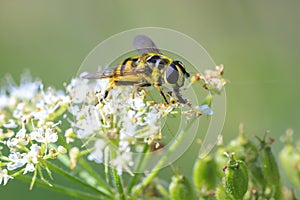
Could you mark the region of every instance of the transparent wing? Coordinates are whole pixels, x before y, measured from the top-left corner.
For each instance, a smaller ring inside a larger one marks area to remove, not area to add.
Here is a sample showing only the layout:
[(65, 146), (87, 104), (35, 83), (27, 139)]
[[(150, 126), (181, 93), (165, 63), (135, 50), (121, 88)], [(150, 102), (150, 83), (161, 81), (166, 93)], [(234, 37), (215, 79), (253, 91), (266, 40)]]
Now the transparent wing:
[(111, 78), (115, 76), (115, 71), (116, 71), (118, 67), (117, 66), (115, 67), (111, 67), (104, 69), (100, 71), (89, 73), (85, 75), (84, 75), (80, 78), (89, 79), (96, 79), (107, 78)]
[(157, 48), (155, 44), (148, 36), (144, 35), (136, 35), (133, 41), (133, 46), (138, 53), (142, 55), (143, 54), (152, 53), (156, 53), (161, 54), (161, 51)]
[(141, 74), (145, 74), (146, 72), (144, 67), (142, 68), (138, 68), (127, 65), (124, 65), (120, 66), (110, 67), (97, 72), (88, 73), (88, 74), (81, 76), (81, 78), (88, 79), (95, 79), (112, 78), (125, 77), (125, 76)]

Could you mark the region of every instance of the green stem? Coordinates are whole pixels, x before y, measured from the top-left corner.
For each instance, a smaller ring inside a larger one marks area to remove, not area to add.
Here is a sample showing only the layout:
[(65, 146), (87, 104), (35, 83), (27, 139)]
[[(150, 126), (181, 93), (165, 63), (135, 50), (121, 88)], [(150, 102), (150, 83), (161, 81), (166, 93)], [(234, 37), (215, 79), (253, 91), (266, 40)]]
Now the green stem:
[[(35, 183), (38, 186), (42, 188), (48, 189), (51, 188), (51, 191), (54, 191), (77, 198), (85, 200), (97, 200), (101, 199), (99, 196), (83, 192), (82, 192), (79, 190), (77, 190), (69, 188), (59, 185), (55, 185), (51, 187), (45, 183), (39, 180), (36, 180)], [(25, 182), (31, 182), (31, 178), (27, 176), (23, 175), (21, 175), (15, 178)], [(102, 199), (104, 199), (103, 197)]]
[(53, 171), (69, 179), (75, 183), (76, 183), (91, 190), (100, 194), (106, 197), (111, 197), (111, 195), (108, 191), (103, 188), (101, 188), (97, 189), (76, 177), (71, 175), (62, 169), (51, 163), (46, 161), (47, 166)]
[[(143, 153), (140, 158), (138, 162), (137, 169), (138, 172), (139, 172), (143, 163), (145, 157), (145, 153), (148, 151), (149, 147), (149, 146), (150, 145), (146, 144), (145, 143), (144, 148), (142, 152)], [(127, 191), (128, 194), (130, 194), (133, 187), (136, 183), (139, 177), (140, 173), (136, 173), (135, 173), (133, 178), (132, 178), (130, 183), (129, 184)]]
[(115, 183), (117, 189), (121, 200), (126, 200), (126, 199), (123, 188), (123, 184), (122, 184), (120, 176), (117, 174), (117, 170), (114, 168), (112, 169), (113, 175), (113, 176)]
[(109, 149), (107, 146), (104, 150), (104, 169), (106, 182), (109, 184), (110, 180), (109, 182), (110, 179), (108, 178), (110, 177), (109, 174)]
[[(82, 168), (86, 170), (90, 175), (96, 179), (98, 184), (105, 189), (111, 194), (112, 194), (111, 188), (104, 182), (99, 174), (82, 158), (78, 158), (80, 159), (78, 161)], [(69, 149), (71, 148), (69, 144), (66, 143), (60, 133), (59, 138), (60, 140), (67, 149)], [(63, 161), (65, 160), (59, 160), (67, 167), (68, 167), (70, 163), (68, 162)]]
[[(167, 160), (169, 155), (176, 149), (178, 145), (182, 140), (187, 132), (191, 126), (187, 126), (180, 134), (172, 144), (169, 149), (167, 153), (162, 157), (158, 163), (154, 168), (150, 174), (138, 185), (136, 187), (133, 194), (132, 195), (132, 199), (137, 199), (137, 198), (142, 192), (145, 188), (153, 179), (157, 174), (159, 171), (163, 166)], [(191, 124), (195, 121), (196, 117), (195, 117), (190, 120), (190, 124)]]
[[(34, 172), (33, 176), (30, 182), (30, 188), (29, 188), (31, 191), (36, 181), (37, 173), (37, 169), (35, 169)], [(48, 184), (48, 186), (49, 186), (49, 185)]]
[(84, 159), (80, 158), (79, 159), (78, 161), (79, 163), (90, 175), (96, 179), (99, 185), (109, 191), (109, 193), (112, 193), (111, 188), (107, 186), (107, 185), (102, 179), (97, 172), (96, 173), (93, 169)]
[(50, 182), (45, 179), (43, 175), (42, 170), (40, 166), (41, 165), (37, 165), (36, 170), (37, 170), (40, 177), (42, 181), (49, 185), (51, 187), (52, 187), (52, 183), (51, 185)]

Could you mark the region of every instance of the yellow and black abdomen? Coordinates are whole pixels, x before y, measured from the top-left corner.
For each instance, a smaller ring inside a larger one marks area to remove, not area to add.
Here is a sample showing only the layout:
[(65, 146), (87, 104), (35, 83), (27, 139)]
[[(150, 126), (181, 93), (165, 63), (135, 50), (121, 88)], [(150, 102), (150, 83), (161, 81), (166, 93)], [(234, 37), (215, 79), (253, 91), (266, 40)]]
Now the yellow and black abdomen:
[(138, 83), (140, 83), (142, 80), (141, 73), (138, 72), (138, 68), (140, 61), (140, 56), (133, 56), (135, 57), (130, 57), (121, 62), (116, 68), (114, 68), (113, 74), (111, 78), (111, 80), (119, 82), (118, 86), (119, 85), (132, 85)]

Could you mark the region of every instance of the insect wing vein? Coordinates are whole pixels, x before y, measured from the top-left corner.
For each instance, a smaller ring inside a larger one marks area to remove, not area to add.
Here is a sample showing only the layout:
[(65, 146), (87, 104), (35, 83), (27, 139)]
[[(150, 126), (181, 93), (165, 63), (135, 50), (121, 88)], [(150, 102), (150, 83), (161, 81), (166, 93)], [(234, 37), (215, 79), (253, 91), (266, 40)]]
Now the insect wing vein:
[(138, 53), (142, 55), (143, 54), (151, 53), (155, 53), (162, 54), (160, 50), (156, 47), (155, 43), (148, 37), (145, 35), (136, 35), (133, 41), (133, 46)]
[(117, 67), (110, 67), (105, 69), (104, 69), (100, 71), (96, 72), (89, 73), (83, 76), (82, 78), (89, 79), (94, 79), (109, 78), (114, 77), (114, 73)]

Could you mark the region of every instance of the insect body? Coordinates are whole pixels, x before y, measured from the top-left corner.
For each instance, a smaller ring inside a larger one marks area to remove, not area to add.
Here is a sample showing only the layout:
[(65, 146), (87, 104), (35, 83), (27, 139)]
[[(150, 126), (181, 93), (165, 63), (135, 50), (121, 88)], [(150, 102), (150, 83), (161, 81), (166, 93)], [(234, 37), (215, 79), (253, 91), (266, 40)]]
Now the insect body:
[(107, 97), (109, 92), (114, 86), (127, 85), (132, 85), (136, 88), (151, 86), (154, 86), (160, 93), (164, 99), (167, 104), (168, 101), (160, 86), (167, 85), (172, 87), (173, 91), (178, 99), (179, 103), (186, 103), (186, 100), (182, 98), (179, 92), (180, 87), (182, 87), (184, 83), (184, 80), (190, 76), (182, 62), (173, 60), (170, 58), (162, 54), (157, 48), (152, 40), (148, 37), (144, 35), (139, 35), (135, 37), (133, 42), (133, 46), (140, 55), (127, 58), (116, 67), (110, 67), (98, 72), (90, 73), (82, 77), (84, 78), (91, 79), (98, 79), (109, 78), (109, 84), (105, 91), (103, 98), (100, 100), (102, 101)]

